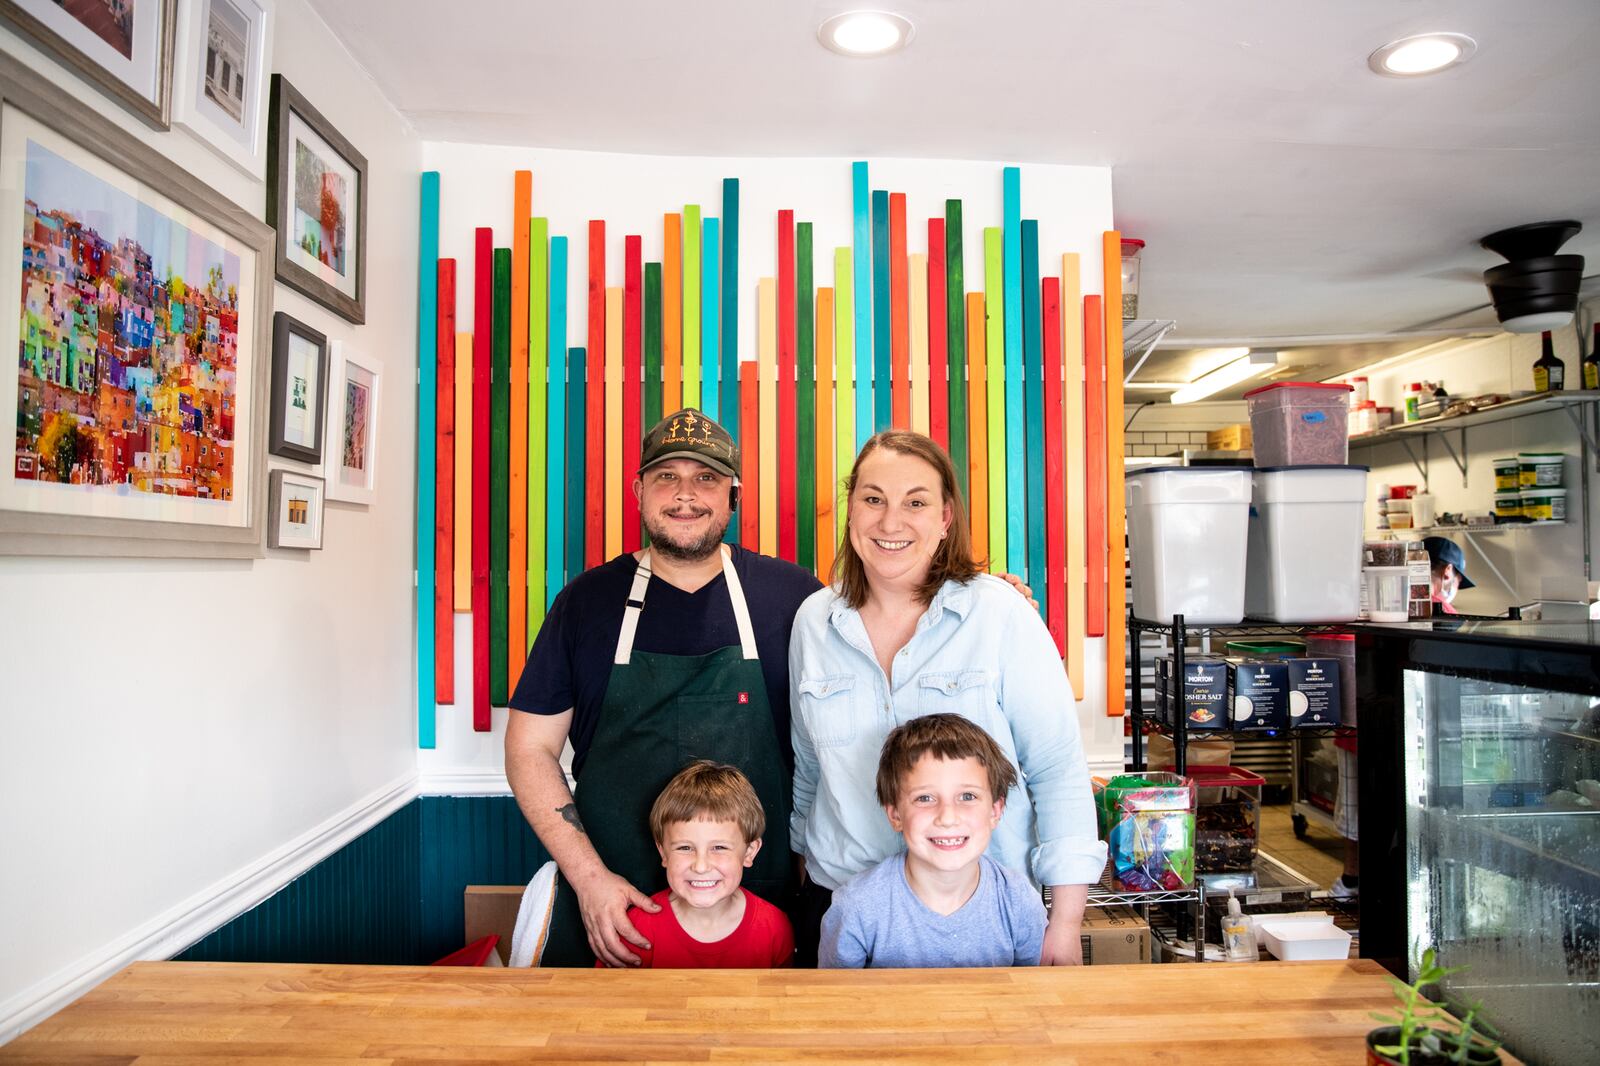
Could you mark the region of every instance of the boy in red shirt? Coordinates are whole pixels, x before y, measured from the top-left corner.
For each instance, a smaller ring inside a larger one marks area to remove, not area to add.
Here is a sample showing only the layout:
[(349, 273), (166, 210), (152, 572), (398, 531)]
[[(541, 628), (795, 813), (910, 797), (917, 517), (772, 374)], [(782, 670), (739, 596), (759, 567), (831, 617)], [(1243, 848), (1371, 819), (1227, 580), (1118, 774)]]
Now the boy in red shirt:
[(650, 828), (666, 871), (667, 889), (651, 897), (662, 908), (654, 914), (631, 907), (627, 917), (652, 946), (637, 950), (642, 968), (770, 968), (790, 965), (794, 950), (793, 930), (783, 911), (741, 887), (742, 871), (753, 864), (766, 823), (761, 803), (748, 779), (735, 767), (699, 760), (677, 774), (657, 798), (650, 813)]

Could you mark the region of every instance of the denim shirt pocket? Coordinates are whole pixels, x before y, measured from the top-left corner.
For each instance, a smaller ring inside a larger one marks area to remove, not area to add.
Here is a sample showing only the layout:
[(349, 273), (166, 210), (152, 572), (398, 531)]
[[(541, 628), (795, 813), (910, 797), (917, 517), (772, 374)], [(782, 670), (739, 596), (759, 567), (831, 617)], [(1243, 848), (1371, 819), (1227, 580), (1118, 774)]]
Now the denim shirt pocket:
[(990, 672), (979, 669), (969, 669), (946, 672), (930, 671), (918, 676), (918, 716), (940, 713), (958, 714), (992, 732), (991, 725), (994, 720), (994, 693)]
[(854, 697), (857, 678), (853, 673), (829, 676), (802, 678), (797, 686), (800, 699), (799, 713), (805, 728), (817, 748), (832, 747), (847, 744), (854, 740), (859, 729)]

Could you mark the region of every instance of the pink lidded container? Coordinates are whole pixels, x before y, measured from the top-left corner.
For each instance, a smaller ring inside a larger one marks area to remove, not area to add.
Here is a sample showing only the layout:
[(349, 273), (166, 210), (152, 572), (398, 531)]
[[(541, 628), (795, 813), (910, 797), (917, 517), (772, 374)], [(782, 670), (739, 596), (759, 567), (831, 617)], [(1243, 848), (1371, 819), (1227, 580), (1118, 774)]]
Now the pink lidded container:
[(1297, 465), (1346, 465), (1348, 456), (1348, 424), (1350, 385), (1300, 382), (1279, 382), (1253, 389), (1245, 394), (1251, 424), (1255, 464), (1258, 468)]

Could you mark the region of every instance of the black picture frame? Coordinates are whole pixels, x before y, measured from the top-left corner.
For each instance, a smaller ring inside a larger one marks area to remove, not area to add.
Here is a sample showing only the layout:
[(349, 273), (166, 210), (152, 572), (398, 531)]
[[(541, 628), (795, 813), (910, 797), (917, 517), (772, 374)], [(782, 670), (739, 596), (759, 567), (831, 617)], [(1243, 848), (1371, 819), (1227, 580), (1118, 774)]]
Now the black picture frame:
[[(322, 461), (330, 358), (327, 338), (323, 333), (279, 310), (273, 316), (273, 347), (270, 412), (268, 427), (268, 450), (270, 454), (315, 465)], [(299, 337), (314, 344), (318, 348), (317, 386), (314, 410), (309, 414), (316, 444), (310, 448), (286, 438), (286, 417), (289, 405), (289, 350), (291, 337)]]
[(166, 132), (171, 126), (175, 32), (178, 0), (157, 0), (161, 11), (154, 56), (157, 83), (155, 99), (148, 98), (127, 84), (113, 72), (43, 22), (14, 0), (0, 0), (0, 19), (17, 29), (42, 50), (124, 107), (152, 129)]
[[(369, 189), (367, 159), (281, 74), (273, 73), (269, 117), (267, 224), (276, 229), (276, 278), (352, 322), (363, 325), (365, 318), (367, 200)], [(355, 295), (344, 292), (295, 260), (290, 250), (298, 250), (294, 242), (294, 160), (289, 127), (290, 115), (298, 117), (355, 172), (355, 239), (350, 242), (355, 282)]]

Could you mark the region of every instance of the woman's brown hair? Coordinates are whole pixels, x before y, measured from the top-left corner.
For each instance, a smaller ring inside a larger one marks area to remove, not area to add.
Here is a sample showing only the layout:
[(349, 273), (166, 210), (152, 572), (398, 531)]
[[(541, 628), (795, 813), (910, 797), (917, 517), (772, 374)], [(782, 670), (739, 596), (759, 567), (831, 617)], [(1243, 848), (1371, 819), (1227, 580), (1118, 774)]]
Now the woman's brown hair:
[[(878, 448), (922, 459), (938, 473), (943, 502), (951, 506), (952, 517), (947, 532), (932, 556), (928, 576), (916, 592), (919, 602), (928, 604), (947, 580), (964, 582), (984, 571), (983, 563), (974, 558), (967, 514), (957, 481), (954, 465), (946, 451), (933, 439), (921, 433), (892, 429), (877, 433), (866, 441), (855, 460), (845, 486), (847, 509), (854, 495), (862, 462)], [(831, 572), (831, 580), (839, 594), (852, 609), (859, 609), (866, 601), (869, 589), (864, 567), (850, 539), (847, 520), (847, 530), (842, 538)]]

